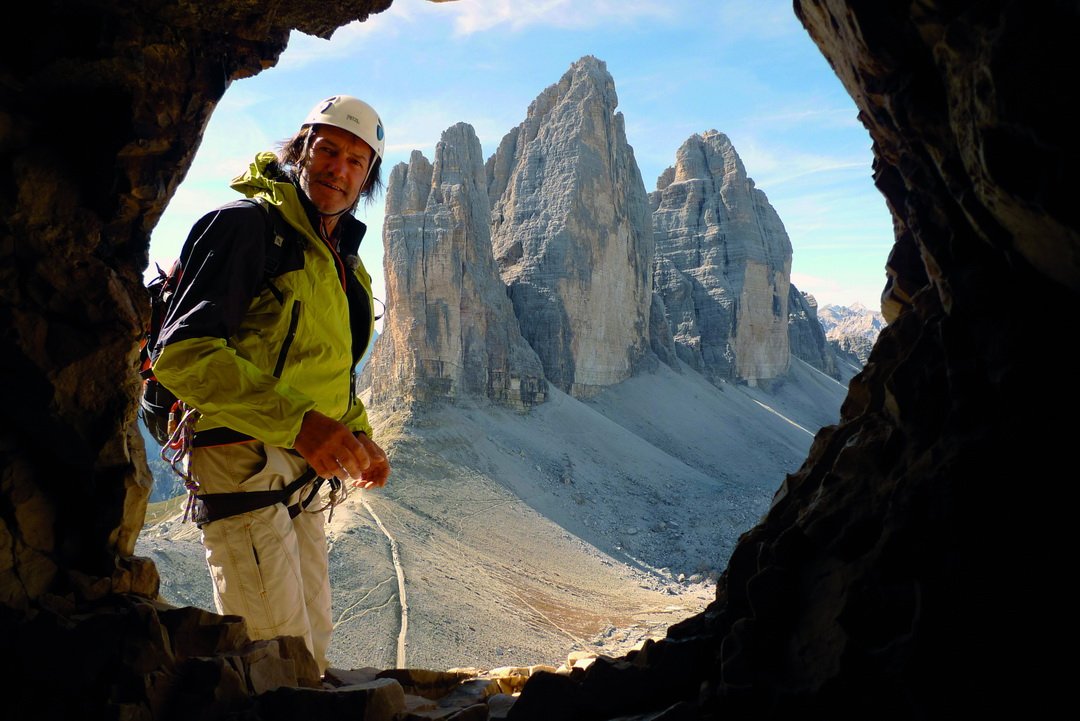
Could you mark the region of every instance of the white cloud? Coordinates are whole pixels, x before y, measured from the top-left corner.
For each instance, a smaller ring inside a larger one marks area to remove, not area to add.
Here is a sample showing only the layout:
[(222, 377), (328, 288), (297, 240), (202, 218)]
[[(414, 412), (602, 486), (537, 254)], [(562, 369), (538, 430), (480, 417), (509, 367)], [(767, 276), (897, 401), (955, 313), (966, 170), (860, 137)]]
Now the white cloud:
[(464, 0), (445, 4), (454, 16), (455, 35), (465, 36), (497, 28), (508, 28), (515, 32), (531, 26), (545, 26), (566, 29), (596, 28), (603, 25), (624, 24), (643, 19), (660, 19), (673, 17), (673, 13), (669, 5), (656, 3), (649, 0), (596, 0), (586, 3), (575, 0), (535, 0), (525, 3), (512, 0)]
[(865, 154), (856, 154), (850, 147), (842, 147), (830, 153), (831, 148), (825, 146), (825, 152), (806, 151), (789, 142), (781, 143), (774, 137), (759, 138), (756, 133), (737, 139), (734, 135), (729, 136), (746, 169), (748, 176), (754, 180), (756, 186), (768, 194), (770, 190), (786, 184), (797, 182), (803, 187), (809, 187), (808, 179), (814, 178), (813, 184), (820, 184), (825, 176), (830, 176), (830, 183), (835, 183), (839, 179), (855, 180), (864, 185), (872, 172), (872, 156), (868, 144)]
[(329, 39), (318, 38), (294, 30), (291, 34), (286, 51), (282, 55), (277, 66), (282, 69), (297, 70), (318, 62), (336, 59), (349, 60), (365, 56), (365, 47), (376, 37), (381, 40), (399, 37), (405, 27), (414, 23), (414, 12), (408, 3), (399, 1), (382, 13), (372, 15), (363, 22), (355, 21), (336, 30)]

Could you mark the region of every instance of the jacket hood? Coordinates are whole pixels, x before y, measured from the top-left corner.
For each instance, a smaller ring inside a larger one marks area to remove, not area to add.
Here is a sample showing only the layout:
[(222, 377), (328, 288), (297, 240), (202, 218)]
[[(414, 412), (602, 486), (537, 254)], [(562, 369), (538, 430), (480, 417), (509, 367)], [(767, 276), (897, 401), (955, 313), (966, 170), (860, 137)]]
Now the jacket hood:
[(290, 217), (290, 210), (301, 208), (298, 190), (290, 175), (282, 169), (275, 154), (269, 151), (257, 153), (255, 158), (246, 171), (233, 179), (230, 184), (231, 188), (250, 198), (261, 198), (278, 207), (294, 226), (298, 226), (306, 220), (300, 217)]

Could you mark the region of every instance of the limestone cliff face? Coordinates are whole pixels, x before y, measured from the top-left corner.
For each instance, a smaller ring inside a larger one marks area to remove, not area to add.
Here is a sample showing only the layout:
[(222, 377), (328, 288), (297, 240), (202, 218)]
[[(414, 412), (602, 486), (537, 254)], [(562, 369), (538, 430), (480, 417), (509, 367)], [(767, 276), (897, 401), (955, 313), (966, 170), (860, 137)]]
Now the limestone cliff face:
[(523, 408), (544, 401), (546, 385), (539, 359), (522, 337), (492, 255), (489, 226), (490, 211), (480, 144), (472, 127), (460, 122), (444, 132), (436, 148), (434, 166), (418, 151), (413, 151), (409, 164), (397, 164), (389, 178), (383, 234), (387, 305), (384, 327), (361, 382), (371, 386), (373, 402), (393, 406), (417, 400), (450, 400), (463, 396), (488, 399)]
[(689, 138), (677, 152), (675, 165), (659, 177), (656, 191), (649, 195), (656, 246), (655, 286), (666, 306), (679, 358), (711, 379), (739, 378), (752, 383), (781, 377), (787, 372), (789, 361), (787, 322), (792, 247), (782, 223), (762, 191), (756, 189), (728, 137), (713, 130)]
[(541, 359), (548, 381), (578, 397), (628, 378), (648, 351), (653, 241), (647, 198), (633, 152), (626, 140), (623, 117), (615, 111), (617, 99), (613, 80), (602, 61), (586, 56), (571, 66), (559, 82), (544, 90), (531, 105), (524, 122), (505, 136), (487, 165), (488, 192), (492, 202), (492, 246), (524, 335)]

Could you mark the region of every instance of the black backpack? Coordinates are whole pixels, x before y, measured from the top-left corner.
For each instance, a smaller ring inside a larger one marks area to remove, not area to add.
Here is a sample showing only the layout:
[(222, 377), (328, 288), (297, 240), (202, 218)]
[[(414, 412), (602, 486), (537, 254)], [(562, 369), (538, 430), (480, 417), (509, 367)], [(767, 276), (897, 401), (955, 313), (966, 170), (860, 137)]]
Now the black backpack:
[[(150, 319), (140, 344), (139, 372), (142, 382), (138, 415), (154, 439), (163, 446), (179, 443), (173, 437), (188, 407), (157, 380), (152, 369), (152, 353), (157, 344), (164, 319), (182, 272), (181, 262), (176, 261), (167, 273), (157, 266), (158, 276), (146, 285), (151, 307)], [(275, 274), (287, 241), (296, 237), (296, 232), (272, 205), (260, 199), (248, 198), (244, 199), (263, 208), (267, 215), (267, 245), (264, 269), (264, 279), (269, 280)]]

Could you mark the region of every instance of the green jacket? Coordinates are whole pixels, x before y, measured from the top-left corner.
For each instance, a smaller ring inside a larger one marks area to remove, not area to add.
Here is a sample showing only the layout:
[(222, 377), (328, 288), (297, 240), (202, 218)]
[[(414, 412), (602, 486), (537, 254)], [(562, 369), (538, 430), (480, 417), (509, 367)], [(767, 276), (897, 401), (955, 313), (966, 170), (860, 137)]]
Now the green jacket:
[(152, 369), (160, 383), (202, 414), (195, 427), (196, 447), (256, 439), (278, 447), (292, 448), (305, 412), (315, 409), (355, 430), (371, 434), (365, 409), (355, 394), (355, 369), (373, 334), (374, 316), (370, 277), (356, 253), (367, 227), (349, 214), (339, 218), (336, 250), (320, 238), (313, 226), (319, 216), (291, 178), (278, 170), (273, 153), (260, 153), (247, 172), (233, 180), (232, 187), (249, 198), (259, 198), (276, 207), (296, 233), (286, 244), (280, 261), (267, 279), (265, 264), (269, 217), (265, 209), (246, 201), (237, 201), (207, 214), (194, 225), (180, 256), (181, 276), (164, 320)]

